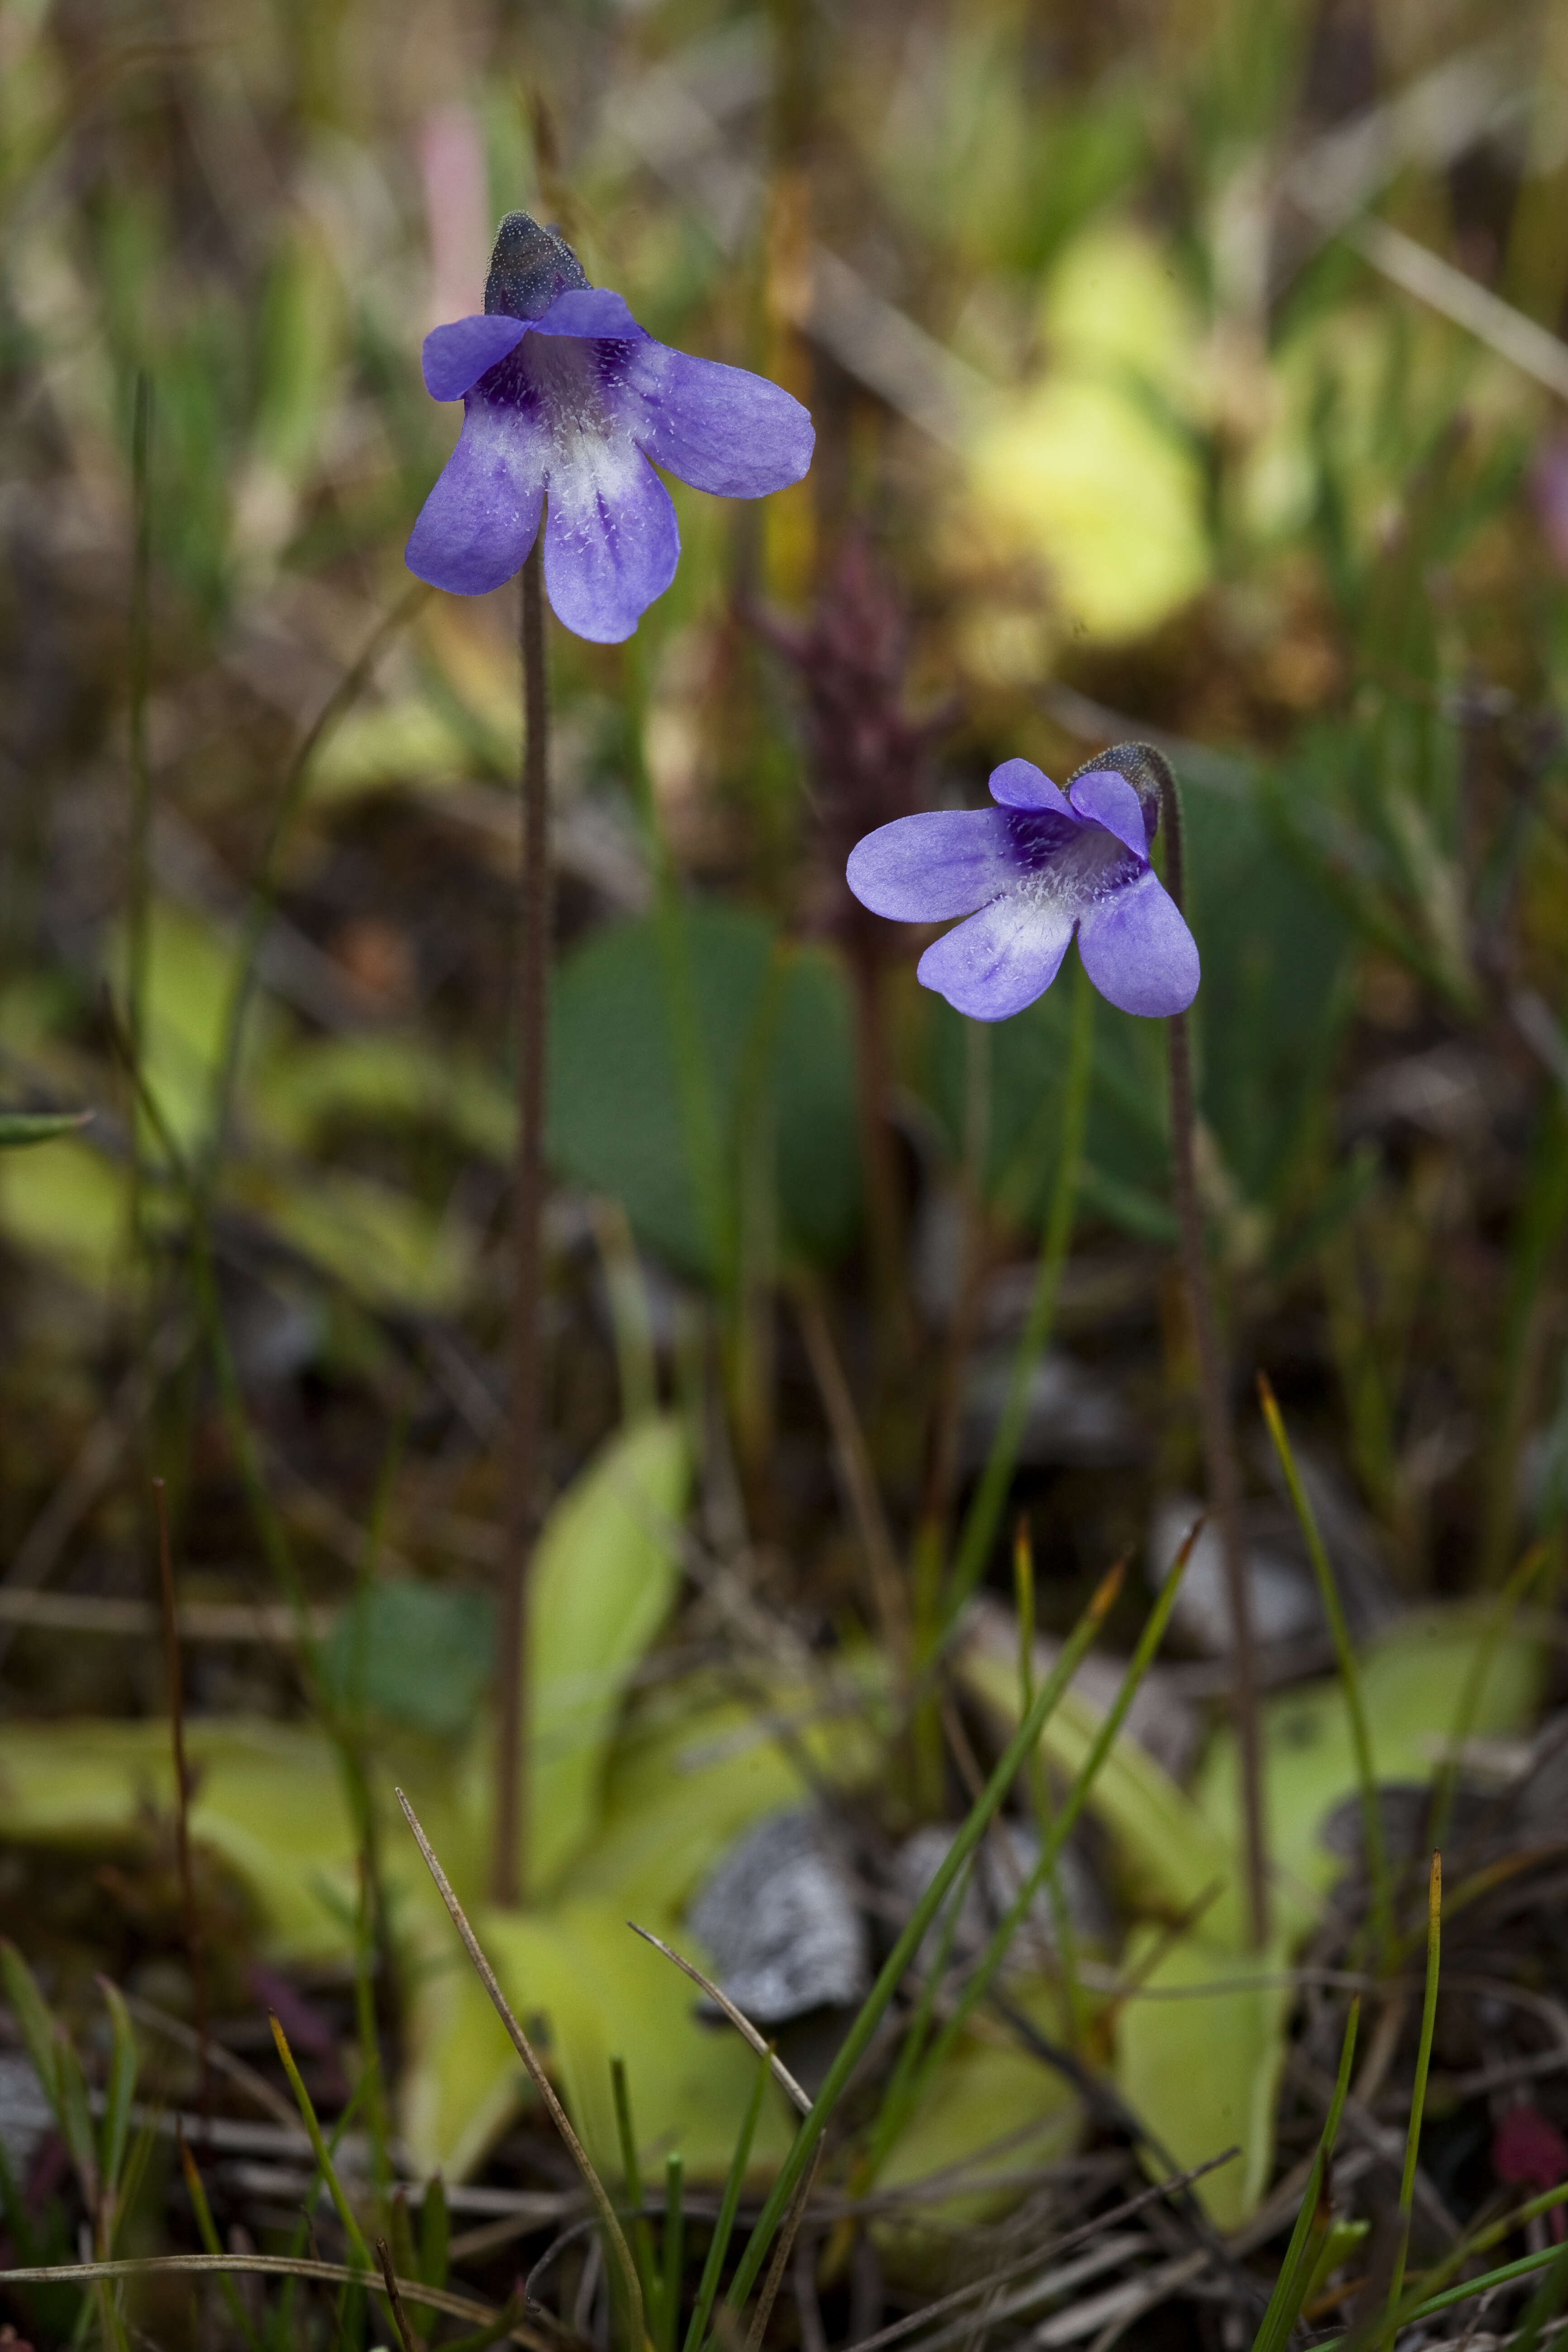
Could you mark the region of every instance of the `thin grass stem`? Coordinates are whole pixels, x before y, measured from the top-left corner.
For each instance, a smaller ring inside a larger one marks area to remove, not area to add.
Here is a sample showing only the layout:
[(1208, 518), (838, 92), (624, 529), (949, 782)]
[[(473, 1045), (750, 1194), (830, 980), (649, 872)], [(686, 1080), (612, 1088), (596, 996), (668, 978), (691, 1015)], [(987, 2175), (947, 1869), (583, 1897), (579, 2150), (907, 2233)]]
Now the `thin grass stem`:
[(776, 2051), (727, 1994), (693, 1963), (654, 1933), (634, 1921), (626, 1922), (631, 1930), (668, 1958), (719, 2007), (758, 2056), (767, 2056), (773, 2077), (802, 2116), (810, 2113), (812, 2100), (777, 2054)]
[(1063, 1268), (1068, 1251), (1082, 1164), (1093, 1060), (1094, 992), (1079, 962), (1074, 970), (1071, 1022), (1057, 1170), (1026, 1316), (1011, 1367), (1006, 1395), (977, 1488), (965, 1515), (947, 1583), (945, 1615), (949, 1621), (976, 1586), (984, 1571), (1001, 1518), (1026, 1421), (1031, 1383), (1049, 1339)]
[(325, 2181), (352, 2252), (367, 2275), (374, 2268), (369, 2247), (345, 2192), (323, 2136), (314, 2106), (293, 2056), (286, 2033), (276, 2014), (269, 2013), (269, 2023), (281, 2064), (296, 2101), (319, 2169)]
[(819, 2139), (808, 2167), (798, 2184), (785, 2216), (745, 2341), (744, 2352), (759, 2352), (804, 2215), (813, 2191), (824, 2153), (824, 2143)]
[[(1200, 1415), (1210, 1492), (1220, 1538), (1232, 1638), (1233, 1698), (1240, 1767), (1244, 1885), (1249, 1941), (1256, 1951), (1268, 1943), (1269, 1910), (1261, 1735), (1250, 1588), (1241, 1515), (1241, 1475), (1230, 1404), (1229, 1381), (1210, 1275), (1197, 1181), (1197, 1124), (1189, 1016), (1183, 1012), (1167, 1021), (1173, 1171), (1181, 1257), (1196, 1360)], [(1110, 768), (1135, 785), (1156, 790), (1166, 838), (1164, 885), (1177, 909), (1185, 912), (1185, 857), (1180, 790), (1169, 760), (1152, 744), (1118, 745), (1089, 761), (1078, 773)]]
[[(179, 2158), (202, 2243), (208, 2254), (221, 2260), (223, 2251), (204, 2182), (190, 2149), (182, 2133), (177, 2139)], [(225, 2272), (219, 2273), (219, 2286), (230, 2315), (247, 2347), (247, 2352), (260, 2352), (260, 2340), (232, 2278)]]
[[(1077, 1940), (1070, 1911), (1062, 1887), (1058, 1863), (1053, 1863), (1046, 1882), (1067, 2006), (1070, 2044), (1079, 2057), (1087, 2045), (1089, 2016), (1078, 1964)], [(1037, 1613), (1034, 1556), (1026, 1517), (1021, 1516), (1016, 1535), (1014, 1558), (1016, 1602), (1019, 1633), (1020, 1714), (1026, 1712), (1035, 1694), (1034, 1647)], [(1045, 1760), (1037, 1747), (1029, 1759), (1027, 1775), (1038, 1840), (1043, 1847), (1048, 1837), (1053, 1811)]]
[(652, 2307), (655, 2289), (651, 2232), (643, 2209), (643, 2190), (625, 2060), (618, 2055), (611, 2058), (612, 2088), (626, 2199), (631, 2219), (631, 2242), (646, 2307)]
[(744, 2181), (748, 2161), (768, 2082), (772, 2076), (772, 2045), (767, 2046), (757, 2070), (742, 2128), (734, 2145), (717, 2217), (700, 2280), (697, 2294), (683, 2346), (683, 2352), (699, 2352), (704, 2341)]
[(631, 2347), (641, 2347), (645, 2340), (644, 2305), (637, 2268), (609, 2195), (565, 2114), (547, 2074), (512, 2011), (461, 1906), (405, 1792), (398, 1787), (394, 1792), (426, 1865), (479, 1976), (541, 2098), (576, 2165), (601, 2219), (624, 2291)]
[(408, 2321), (386, 2240), (383, 2237), (377, 2240), (375, 2251), (387, 2300), (403, 2352), (424, 2352), (421, 2341)]
[(1372, 1895), (1373, 1927), (1384, 1967), (1391, 1966), (1396, 1941), (1393, 1882), (1360, 1671), (1331, 1565), (1269, 1381), (1260, 1370), (1257, 1382), (1260, 1405), (1312, 1563), (1343, 1689), (1356, 1770)]
[[(1035, 1864), (1024, 1877), (963, 1989), (942, 2025), (923, 2062), (911, 2105), (918, 2105), (969, 2020), (991, 1989), (1016, 1935), (1084, 1808), (1100, 1769), (1121, 1731), (1128, 1711), (1163, 1640), (1202, 1521), (1192, 1529), (1155, 1600), (1112, 1705), (1105, 1716), (1042, 1843)], [(1046, 1689), (1061, 1671), (1059, 1662)]]
[(861, 2194), (874, 2183), (913, 2105), (917, 2091), (920, 2063), (927, 2046), (939, 1994), (947, 1972), (974, 1864), (973, 1861), (956, 1884), (937, 1932), (938, 1942), (882, 2096), (863, 2160), (856, 2174), (856, 2189)]
[(1430, 1834), (1434, 1846), (1440, 1851), (1447, 1842), (1458, 1790), (1462, 1750), (1473, 1731), (1490, 1672), (1504, 1634), (1536, 1579), (1552, 1557), (1552, 1548), (1544, 1539), (1530, 1548), (1497, 1596), (1481, 1639), (1478, 1643), (1434, 1785)]
[(684, 2258), (684, 2163), (679, 2151), (671, 2151), (667, 2158), (661, 2273), (657, 2338), (661, 2352), (674, 2352), (680, 2305)]
[(162, 1619), (174, 1780), (176, 1855), (184, 1937), (192, 1979), (192, 2003), (198, 2059), (198, 2109), (205, 2117), (210, 2112), (211, 2083), (205, 1957), (195, 1883), (189, 1832), (189, 1812), (192, 1783), (185, 1748), (183, 1685), (165, 1481), (157, 1476), (151, 1481), (156, 1522)]
[(1254, 2342), (1253, 2352), (1282, 2352), (1298, 2318), (1310, 2280), (1315, 2244), (1321, 2227), (1320, 2206), (1325, 2193), (1327, 2176), (1349, 2090), (1360, 2016), (1360, 1997), (1351, 2002), (1335, 2085), (1286, 2255)]
[[(1543, 2271), (1563, 2261), (1568, 2247), (1553, 2247), (1531, 2254), (1408, 2305), (1398, 2314), (1398, 2326), (1404, 2328)], [(1315, 2352), (1349, 2352), (1355, 2342), (1365, 2339), (1353, 2330), (1316, 2346)], [(1518, 2336), (1512, 2339), (1510, 2352), (1516, 2352)]]
[(725, 2300), (738, 2312), (756, 2281), (769, 2248), (837, 2105), (941, 1906), (1002, 1805), (1018, 1770), (1092, 1643), (1121, 1590), (1123, 1571), (1118, 1565), (1102, 1580), (1027, 1715), (1016, 1730), (900, 1934), (838, 2051), (760, 2215)]
[[(227, 2252), (153, 2255), (73, 2264), (26, 2266), (0, 2271), (0, 2284), (89, 2284), (98, 2280), (167, 2274), (257, 2274), (341, 2285), (364, 2285), (363, 2274), (349, 2266), (311, 2257)], [(470, 2298), (405, 2278), (397, 2279), (404, 2300), (483, 2326), (494, 2324), (503, 2315)], [(510, 2329), (515, 2340), (535, 2352), (557, 2352), (549, 2336), (514, 2322)]]
[(279, 857), (284, 840), (302, 802), (314, 758), (323, 740), (357, 698), (386, 646), (416, 614), (431, 593), (426, 583), (416, 581), (375, 626), (354, 662), (348, 668), (299, 741), (279, 789), (250, 890), (215, 1070), (206, 1143), (199, 1171), (199, 1190), (205, 1200), (215, 1189), (226, 1146), (249, 1009), (254, 997), (261, 950), (277, 905)]
[(1426, 1988), (1398, 2207), (1398, 2240), (1386, 2307), (1384, 2338), (1392, 2341), (1393, 2323), (1403, 2290), (1408, 2251), (1419, 2144), (1435, 2024), (1439, 1976), (1442, 1895), (1441, 1854), (1434, 1852), (1429, 1873), (1427, 1946)]

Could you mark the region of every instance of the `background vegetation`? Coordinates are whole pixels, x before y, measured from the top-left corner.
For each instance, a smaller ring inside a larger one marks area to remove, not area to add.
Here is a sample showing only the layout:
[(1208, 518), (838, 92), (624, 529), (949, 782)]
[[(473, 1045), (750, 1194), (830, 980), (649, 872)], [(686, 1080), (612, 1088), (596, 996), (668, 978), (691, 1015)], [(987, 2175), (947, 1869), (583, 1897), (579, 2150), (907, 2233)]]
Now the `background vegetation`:
[[(564, 2228), (541, 2317), (507, 2322), (605, 2341), (624, 2317), (586, 2209), (390, 1802), (406, 1788), (470, 1906), (483, 1905), (493, 1608), (504, 1480), (517, 605), (421, 593), (401, 563), (457, 413), (425, 394), (421, 339), (478, 305), (496, 218), (521, 205), (559, 224), (658, 337), (785, 383), (813, 409), (817, 454), (800, 486), (754, 508), (673, 489), (685, 545), (676, 583), (623, 647), (552, 632), (556, 964), (552, 975), (546, 1458), (553, 1494), (536, 1601), (530, 1905), (478, 1921), (520, 2017), (537, 2021), (579, 2132), (628, 2211), (656, 2342), (691, 2318), (727, 2165), (749, 2229), (791, 2143), (786, 2097), (628, 1936), (628, 1913), (727, 1976), (691, 1919), (709, 1874), (783, 1809), (833, 1827), (837, 1873), (878, 1960), (1056, 1654), (1020, 1667), (1010, 1611), (1064, 1639), (1100, 1591), (1109, 1669), (1085, 1673), (1009, 1800), (1053, 1899), (980, 2001), (973, 1915), (901, 1980), (845, 2103), (764, 2326), (806, 2350), (858, 2341), (945, 2287), (989, 2283), (920, 2340), (1226, 2345), (1383, 2312), (1408, 2237), (1428, 2296), (1485, 2263), (1546, 2255), (1554, 2215), (1515, 2222), (1512, 2190), (1568, 2176), (1558, 1581), (1568, 1507), (1568, 19), (1462, 0), (5, 0), (0, 7), (0, 1923), (34, 1966), (9, 1976), (0, 2168), (13, 2263), (222, 2246), (395, 2266), (489, 2310)], [(841, 881), (853, 840), (919, 806), (963, 805), (1002, 758), (1065, 776), (1100, 745), (1162, 744), (1186, 793), (1203, 1174), (1249, 1486), (1277, 1872), (1275, 1941), (1254, 1952), (1237, 1918), (1228, 1635), (1201, 1538), (1161, 1662), (1089, 1787), (1085, 1759), (1202, 1488), (1192, 1345), (1175, 1271), (1162, 1032), (1094, 1002), (1068, 976), (994, 1031), (968, 1026), (913, 985), (911, 937), (858, 916)], [(391, 2324), (355, 2287), (0, 2288), (31, 2340), (373, 2342)], [(1346, 1689), (1252, 1377), (1266, 1370), (1362, 1661), (1387, 1869), (1360, 1823)], [(1367, 1999), (1331, 2206), (1281, 2319), (1263, 2320), (1338, 2067), (1351, 1993)], [(866, 1983), (779, 2013), (789, 2063), (814, 2095)], [(1446, 1843), (1450, 1890), (1443, 1985), (1422, 2042), (1427, 1851)], [(265, 2021), (343, 2137), (340, 2203)], [(1063, 2239), (1235, 2142), (1243, 2151), (1168, 2205)], [(1430, 2326), (1518, 2326), (1534, 2280)], [(153, 1478), (166, 1498), (177, 1672), (163, 1643)], [(1092, 1055), (1081, 1159), (1070, 1142), (1075, 1034)], [(1404, 2171), (1411, 2084), (1431, 2058), (1418, 2170)], [(168, 1731), (183, 1687), (187, 1807)]]

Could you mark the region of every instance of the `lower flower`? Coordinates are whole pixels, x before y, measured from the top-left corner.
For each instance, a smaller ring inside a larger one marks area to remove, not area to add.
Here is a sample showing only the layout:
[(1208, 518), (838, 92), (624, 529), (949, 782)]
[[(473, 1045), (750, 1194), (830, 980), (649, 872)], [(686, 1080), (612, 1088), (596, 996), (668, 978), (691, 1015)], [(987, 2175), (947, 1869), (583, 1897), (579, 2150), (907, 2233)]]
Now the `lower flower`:
[(989, 781), (995, 809), (921, 814), (884, 825), (858, 844), (847, 863), (848, 887), (870, 911), (893, 919), (925, 923), (968, 916), (922, 954), (919, 980), (971, 1018), (1000, 1021), (1022, 1010), (1051, 985), (1076, 932), (1085, 970), (1100, 992), (1124, 1012), (1156, 1018), (1184, 1012), (1195, 996), (1200, 976), (1198, 951), (1184, 918), (1152, 870), (1149, 852), (1158, 816), (1158, 803), (1110, 768), (1079, 775), (1065, 793), (1029, 761), (1015, 759), (995, 769)]

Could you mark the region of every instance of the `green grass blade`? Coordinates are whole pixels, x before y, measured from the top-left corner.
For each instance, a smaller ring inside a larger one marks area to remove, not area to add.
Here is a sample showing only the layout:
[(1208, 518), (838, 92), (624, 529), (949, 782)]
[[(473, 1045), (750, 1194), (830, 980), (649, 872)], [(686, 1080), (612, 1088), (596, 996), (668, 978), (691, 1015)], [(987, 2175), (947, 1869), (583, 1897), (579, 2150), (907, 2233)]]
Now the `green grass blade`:
[[(1045, 1881), (1073, 2050), (1080, 2057), (1088, 2046), (1089, 2018), (1079, 1969), (1076, 1931), (1057, 1864), (1053, 1864)], [(1015, 1591), (1019, 1636), (1020, 1716), (1026, 1711), (1034, 1694), (1034, 1647), (1036, 1626), (1035, 1568), (1032, 1543), (1026, 1520), (1021, 1517), (1015, 1540)], [(1037, 1747), (1029, 1760), (1027, 1776), (1037, 1835), (1042, 1847), (1049, 1837), (1052, 1808), (1046, 1764)]]
[[(1568, 2253), (1567, 2247), (1553, 2247), (1525, 2256), (1443, 2291), (1410, 2300), (1396, 2316), (1399, 2329), (1437, 2315), (1461, 2304), (1551, 2268)], [(1359, 2330), (1326, 2340), (1315, 2347), (1315, 2352), (1352, 2352), (1355, 2342), (1366, 2340)], [(1457, 2249), (1450, 2261), (1463, 2260), (1463, 2252)]]
[(1534, 2352), (1547, 2324), (1555, 2318), (1568, 2293), (1568, 2242), (1555, 2250), (1554, 2257), (1523, 2314), (1519, 2329), (1512, 2340), (1511, 2352)]
[(89, 1110), (68, 1113), (34, 1113), (0, 1111), (0, 1150), (31, 1147), (79, 1129), (93, 1116)]
[(421, 2207), (418, 2275), (423, 2284), (438, 2288), (446, 2286), (449, 2266), (449, 2211), (443, 2177), (438, 2170), (427, 2183)]
[(1363, 1827), (1377, 1945), (1385, 1967), (1392, 1958), (1395, 1938), (1393, 1883), (1360, 1674), (1332, 1569), (1268, 1376), (1258, 1373), (1258, 1389), (1261, 1407), (1309, 1551), (1335, 1653), (1349, 1718)]
[[(117, 1988), (101, 1977), (99, 1985), (110, 2014), (111, 2026), (111, 2057), (100, 2136), (101, 2167), (105, 2194), (112, 2200), (116, 2197), (125, 2159), (138, 2068), (138, 2054), (131, 2019)], [(105, 2259), (112, 2252), (112, 2246), (105, 2246)]]
[(60, 2091), (54, 2019), (38, 1989), (37, 1981), (16, 1946), (8, 1938), (0, 1939), (0, 1979), (27, 2053), (49, 2104), (58, 2121)]
[(1538, 1577), (1552, 1557), (1552, 1546), (1542, 1541), (1530, 1548), (1498, 1595), (1474, 1657), (1447, 1740), (1446, 1751), (1434, 1787), (1431, 1835), (1433, 1845), (1440, 1851), (1447, 1842), (1458, 1789), (1461, 1752), (1473, 1729), (1496, 1654), (1513, 1618)]
[(1036, 1862), (1023, 1880), (923, 2062), (913, 2103), (917, 2105), (973, 2014), (989, 1992), (1018, 1928), (1052, 1870), (1085, 1804), (1164, 1634), (1201, 1521), (1189, 1535), (1150, 1612), (1113, 1704), (1104, 1718), (1041, 1846)]
[(1413, 2208), (1415, 2172), (1435, 2023), (1440, 1962), (1441, 1889), (1441, 1856), (1434, 1853), (1429, 1877), (1426, 1976), (1423, 2011), (1399, 2201), (1399, 2238), (1388, 2298), (1384, 2334), (1392, 2341), (1394, 2317), (1403, 2291)]
[(87, 2084), (79, 2056), (62, 2024), (56, 2021), (56, 2063), (60, 2127), (87, 2205), (97, 2220), (101, 2181), (98, 2160), (98, 2148), (91, 2120)]
[(1307, 2252), (1313, 2237), (1328, 2166), (1334, 2147), (1348, 2091), (1358, 2031), (1360, 2006), (1359, 1996), (1351, 2004), (1334, 2090), (1296, 2222), (1278, 2279), (1254, 2342), (1253, 2352), (1281, 2352), (1299, 2316), (1312, 2272)]
[[(739, 2310), (755, 2283), (774, 2234), (812, 2159), (821, 2137), (920, 1946), (958, 1875), (973, 1853), (1103, 1622), (1121, 1589), (1123, 1571), (1119, 1566), (1103, 1580), (1025, 1719), (1021, 1723), (898, 1939), (831, 2066), (809, 2114), (803, 2119), (795, 2141), (755, 2226), (726, 2298), (726, 2307)], [(1173, 1596), (1179, 1571), (1172, 1572)]]
[(283, 2028), (275, 2014), (268, 2018), (278, 2052), (306, 2129), (319, 2171), (325, 2181), (349, 2244), (353, 2262), (372, 2274), (372, 2261), (368, 2245), (344, 2191), (310, 2099), (293, 2056)]
[(917, 2092), (919, 2063), (927, 2047), (936, 2000), (948, 1969), (973, 1868), (973, 1859), (955, 1886), (938, 1933), (938, 1944), (908, 2025), (870, 2134), (866, 2154), (863, 2187), (868, 2187), (878, 2176), (892, 2145), (912, 2108)]
[[(179, 2158), (204, 2250), (215, 2257), (221, 2257), (224, 2252), (205, 2187), (191, 2150), (181, 2133), (178, 2142)], [(226, 2273), (218, 2273), (218, 2284), (230, 2316), (250, 2352), (261, 2352), (261, 2341), (253, 2326), (233, 2277)]]
[(661, 2352), (674, 2352), (681, 2294), (684, 2255), (683, 2161), (679, 2152), (671, 2152), (667, 2159), (662, 2271), (657, 2338)]
[(700, 2281), (695, 2305), (684, 2341), (683, 2352), (698, 2352), (704, 2340), (745, 2177), (750, 2153), (772, 2070), (772, 2046), (760, 2063), (742, 2125), (732, 2153), (717, 2218)]
[(1000, 1520), (1024, 1430), (1031, 1380), (1050, 1333), (1062, 1270), (1068, 1254), (1082, 1162), (1092, 1066), (1094, 993), (1086, 972), (1075, 963), (1068, 1055), (1056, 1177), (1028, 1307), (1010, 1371), (1007, 1392), (975, 1494), (965, 1515), (947, 1586), (944, 1614), (950, 1620), (978, 1583)]
[(656, 2298), (651, 2232), (643, 2209), (643, 2190), (637, 2148), (626, 2070), (624, 2058), (616, 2056), (611, 2058), (612, 2087), (626, 2198), (631, 2216), (630, 2239), (646, 2308), (652, 2310)]

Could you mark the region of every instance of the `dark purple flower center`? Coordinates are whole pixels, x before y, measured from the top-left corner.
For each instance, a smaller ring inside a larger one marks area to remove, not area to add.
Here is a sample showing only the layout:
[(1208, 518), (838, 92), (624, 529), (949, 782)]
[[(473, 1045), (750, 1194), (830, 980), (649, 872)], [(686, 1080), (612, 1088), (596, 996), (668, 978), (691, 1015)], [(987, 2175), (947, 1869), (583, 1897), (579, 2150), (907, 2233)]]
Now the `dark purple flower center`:
[(1024, 812), (1006, 810), (1004, 814), (1013, 856), (1021, 872), (1031, 875), (1057, 863), (1083, 829), (1074, 819), (1053, 811)]
[(1004, 813), (1017, 875), (1012, 888), (1027, 897), (1047, 899), (1067, 898), (1088, 903), (1107, 897), (1132, 884), (1146, 869), (1146, 864), (1104, 826), (1053, 812), (1009, 812)]

